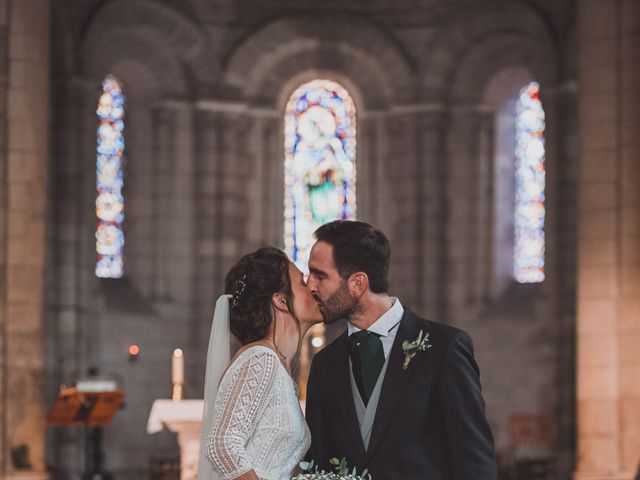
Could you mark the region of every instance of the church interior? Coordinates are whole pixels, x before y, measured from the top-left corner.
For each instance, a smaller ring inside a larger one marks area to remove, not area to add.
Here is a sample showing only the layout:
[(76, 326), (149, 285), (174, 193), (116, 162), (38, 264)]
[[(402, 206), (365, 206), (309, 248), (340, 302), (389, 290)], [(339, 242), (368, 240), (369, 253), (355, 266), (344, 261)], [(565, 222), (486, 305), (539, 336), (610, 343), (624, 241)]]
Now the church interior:
[[(244, 254), (266, 244), (283, 248), (303, 269), (313, 228), (336, 218), (364, 220), (383, 229), (392, 244), (391, 292), (424, 317), (464, 329), (471, 334), (499, 464), (499, 479), (634, 480), (640, 473), (640, 56), (640, 1), (627, 0), (0, 0), (0, 479), (187, 479), (185, 439), (175, 428), (150, 428), (151, 409), (160, 400), (195, 405), (202, 395), (207, 344), (215, 300), (223, 292), (225, 272)], [(113, 407), (103, 427), (83, 425), (79, 413), (67, 423), (52, 421), (62, 394), (81, 388), (112, 391), (104, 405)], [(299, 379), (302, 388), (310, 357), (337, 333), (319, 328), (304, 342)]]

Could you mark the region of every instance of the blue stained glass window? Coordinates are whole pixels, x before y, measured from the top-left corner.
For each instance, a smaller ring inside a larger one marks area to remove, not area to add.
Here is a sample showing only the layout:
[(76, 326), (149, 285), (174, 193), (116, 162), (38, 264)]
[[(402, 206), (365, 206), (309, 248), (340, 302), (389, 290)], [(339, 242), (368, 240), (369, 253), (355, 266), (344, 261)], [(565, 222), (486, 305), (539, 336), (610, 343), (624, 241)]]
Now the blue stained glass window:
[(285, 248), (290, 257), (302, 271), (306, 273), (309, 252), (313, 242), (313, 231), (324, 223), (339, 219), (351, 220), (355, 218), (356, 209), (355, 188), (356, 173), (355, 168), (356, 138), (355, 106), (349, 94), (340, 84), (327, 80), (314, 80), (299, 87), (291, 96), (286, 106), (285, 121), (285, 196), (284, 205), (285, 227)]
[(516, 281), (523, 283), (536, 283), (544, 280), (545, 252), (545, 141), (544, 137), (545, 125), (545, 114), (539, 96), (539, 85), (533, 82), (521, 89), (516, 106), (516, 187), (514, 273)]
[(97, 259), (95, 272), (97, 277), (106, 278), (119, 278), (123, 276), (124, 270), (123, 264), (124, 240), (122, 225), (124, 218), (123, 177), (124, 125), (124, 108), (125, 100), (120, 82), (114, 77), (109, 75), (103, 80), (101, 94), (96, 112), (99, 119), (97, 135), (96, 187), (97, 191), (96, 206), (96, 212), (98, 220), (96, 235), (96, 245)]

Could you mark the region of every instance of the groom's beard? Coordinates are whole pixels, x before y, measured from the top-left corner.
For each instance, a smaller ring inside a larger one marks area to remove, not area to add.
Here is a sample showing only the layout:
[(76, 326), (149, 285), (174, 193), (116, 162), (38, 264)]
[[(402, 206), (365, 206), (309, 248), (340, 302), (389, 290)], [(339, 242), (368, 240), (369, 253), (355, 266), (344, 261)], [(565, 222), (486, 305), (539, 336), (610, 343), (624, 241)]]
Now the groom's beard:
[(317, 297), (316, 298), (319, 304), (320, 310), (324, 320), (324, 323), (329, 325), (334, 323), (343, 318), (347, 320), (362, 312), (362, 307), (358, 301), (350, 296), (346, 282), (344, 282), (324, 301)]

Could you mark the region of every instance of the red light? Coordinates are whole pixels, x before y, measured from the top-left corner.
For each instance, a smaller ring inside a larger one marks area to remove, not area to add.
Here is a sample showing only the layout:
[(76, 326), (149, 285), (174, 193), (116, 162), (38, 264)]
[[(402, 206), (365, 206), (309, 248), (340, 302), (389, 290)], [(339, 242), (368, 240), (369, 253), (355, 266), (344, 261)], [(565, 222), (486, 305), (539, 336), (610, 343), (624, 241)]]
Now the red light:
[(130, 356), (132, 357), (136, 357), (139, 355), (140, 351), (139, 345), (133, 344), (131, 346), (130, 344), (128, 351)]

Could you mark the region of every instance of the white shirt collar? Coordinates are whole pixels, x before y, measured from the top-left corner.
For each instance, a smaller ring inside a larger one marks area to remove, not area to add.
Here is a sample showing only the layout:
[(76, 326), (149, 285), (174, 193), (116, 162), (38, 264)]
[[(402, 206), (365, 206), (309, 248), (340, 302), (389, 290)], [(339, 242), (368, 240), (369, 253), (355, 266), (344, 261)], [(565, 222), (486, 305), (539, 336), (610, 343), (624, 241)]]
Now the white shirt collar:
[[(391, 301), (393, 302), (391, 307), (376, 320), (367, 330), (380, 335), (381, 336), (386, 337), (393, 328), (397, 326), (401, 319), (404, 313), (404, 309), (401, 303), (397, 297), (390, 297)], [(361, 330), (350, 323), (348, 323), (348, 336)]]

